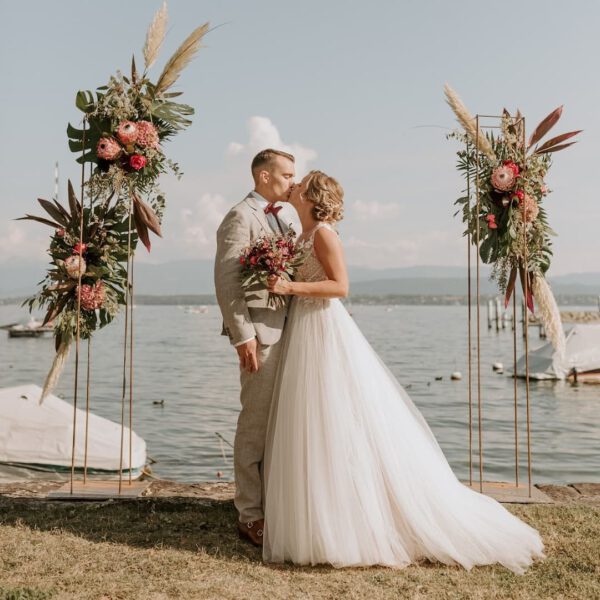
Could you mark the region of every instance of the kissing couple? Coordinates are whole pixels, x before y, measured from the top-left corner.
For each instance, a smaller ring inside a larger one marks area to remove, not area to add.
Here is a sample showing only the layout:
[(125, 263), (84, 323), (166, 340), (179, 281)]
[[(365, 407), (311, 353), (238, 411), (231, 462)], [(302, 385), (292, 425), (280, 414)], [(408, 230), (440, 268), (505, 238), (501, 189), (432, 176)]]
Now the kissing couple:
[[(338, 567), (381, 565), (400, 568), (422, 559), (469, 568), (498, 562), (516, 573), (523, 573), (535, 558), (543, 558), (543, 543), (537, 531), (510, 513), (500, 503), (467, 487), (456, 478), (423, 416), (362, 334), (340, 299), (348, 296), (349, 284), (342, 243), (335, 226), (343, 217), (343, 189), (335, 179), (320, 171), (311, 171), (295, 186), (295, 157), (282, 151), (267, 149), (259, 152), (250, 164), (255, 189), (229, 211), (218, 228), (215, 267), (216, 296), (223, 316), (223, 330), (240, 357), (241, 405), (234, 444), (235, 506), (239, 514), (238, 535), (262, 549), (264, 562), (290, 562), (300, 565), (328, 564)], [(243, 288), (239, 256), (256, 238), (284, 234), (288, 229), (278, 216), (278, 202), (289, 202), (297, 212), (303, 229), (297, 241), (307, 254), (292, 282), (276, 277), (269, 278), (267, 287)], [(281, 294), (287, 301), (274, 306), (268, 301), (269, 293)]]

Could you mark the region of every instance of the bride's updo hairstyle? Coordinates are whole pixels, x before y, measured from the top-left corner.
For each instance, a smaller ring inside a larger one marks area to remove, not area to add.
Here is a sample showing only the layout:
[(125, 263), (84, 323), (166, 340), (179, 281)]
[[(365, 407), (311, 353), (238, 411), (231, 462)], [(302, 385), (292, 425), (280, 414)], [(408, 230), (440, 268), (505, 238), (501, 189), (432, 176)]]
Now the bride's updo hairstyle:
[(313, 170), (308, 174), (308, 178), (306, 184), (306, 191), (304, 194), (304, 198), (314, 204), (312, 212), (315, 219), (319, 221), (334, 223), (343, 219), (343, 197), (344, 193), (343, 189), (336, 179), (327, 175), (321, 171)]

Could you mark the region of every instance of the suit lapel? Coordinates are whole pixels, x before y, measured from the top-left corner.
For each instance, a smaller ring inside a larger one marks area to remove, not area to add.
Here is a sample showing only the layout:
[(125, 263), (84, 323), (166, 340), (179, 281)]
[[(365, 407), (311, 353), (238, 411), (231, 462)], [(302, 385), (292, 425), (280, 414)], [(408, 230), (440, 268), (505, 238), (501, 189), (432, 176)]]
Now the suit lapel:
[(245, 199), (246, 204), (251, 208), (254, 216), (258, 221), (265, 232), (270, 235), (273, 231), (270, 225), (264, 212), (252, 194), (248, 194), (248, 195)]

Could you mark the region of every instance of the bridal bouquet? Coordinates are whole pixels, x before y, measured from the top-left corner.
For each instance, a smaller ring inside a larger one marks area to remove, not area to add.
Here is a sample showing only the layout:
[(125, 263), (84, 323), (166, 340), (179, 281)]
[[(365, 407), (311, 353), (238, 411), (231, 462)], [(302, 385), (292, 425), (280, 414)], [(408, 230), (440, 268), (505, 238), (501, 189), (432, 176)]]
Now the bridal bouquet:
[(80, 90), (76, 96), (76, 107), (85, 114), (80, 128), (67, 125), (70, 151), (78, 154), (77, 163), (91, 163), (90, 176), (82, 185), (82, 198), (78, 200), (70, 180), (68, 186), (68, 207), (58, 202), (38, 199), (46, 214), (42, 217), (27, 214), (24, 218), (49, 226), (53, 229), (48, 252), (52, 261), (39, 293), (26, 301), (31, 311), (36, 305), (47, 309), (44, 323), (54, 321), (56, 356), (45, 383), (42, 399), (52, 390), (65, 363), (70, 345), (78, 330), (81, 338), (90, 338), (93, 332), (111, 322), (126, 303), (129, 291), (127, 263), (133, 256), (139, 239), (150, 252), (150, 231), (160, 236), (165, 199), (158, 186), (159, 175), (170, 171), (180, 177), (179, 166), (166, 157), (163, 144), (191, 124), (192, 107), (174, 101), (182, 92), (169, 91), (199, 48), (208, 28), (208, 23), (195, 29), (169, 59), (155, 83), (147, 73), (156, 60), (166, 32), (167, 12), (166, 2), (156, 14), (148, 30), (143, 50), (144, 70), (139, 74), (133, 57), (130, 75), (126, 76), (119, 71), (94, 92)]
[[(271, 276), (279, 276), (291, 281), (296, 271), (304, 261), (306, 254), (302, 245), (295, 245), (295, 239), (296, 235), (291, 226), (285, 234), (259, 237), (249, 246), (244, 249), (239, 258), (241, 266), (242, 286), (245, 290), (256, 285), (267, 286), (267, 279)], [(285, 304), (285, 298), (281, 295), (269, 292), (268, 306), (280, 307)]]
[(518, 110), (513, 117), (505, 108), (501, 118), (499, 136), (477, 130), (476, 121), (453, 90), (447, 85), (445, 91), (447, 100), (465, 131), (448, 135), (465, 143), (465, 149), (458, 151), (458, 170), (465, 175), (473, 191), (479, 182), (479, 206), (466, 194), (454, 203), (462, 207), (462, 218), (466, 226), (465, 235), (471, 234), (474, 244), (478, 226), (480, 241), (479, 252), (482, 262), (492, 265), (492, 275), (505, 297), (505, 307), (513, 294), (518, 274), (524, 291), (527, 287), (526, 303), (530, 311), (534, 310), (533, 298), (537, 298), (542, 320), (556, 349), (560, 350), (564, 345), (564, 336), (556, 303), (545, 278), (552, 256), (551, 237), (557, 234), (549, 227), (544, 204), (550, 191), (544, 180), (551, 165), (553, 153), (572, 145), (574, 141), (566, 142), (582, 131), (573, 131), (553, 137), (544, 143), (539, 143), (557, 122), (562, 114), (562, 106), (550, 113), (533, 131), (525, 143), (524, 119)]

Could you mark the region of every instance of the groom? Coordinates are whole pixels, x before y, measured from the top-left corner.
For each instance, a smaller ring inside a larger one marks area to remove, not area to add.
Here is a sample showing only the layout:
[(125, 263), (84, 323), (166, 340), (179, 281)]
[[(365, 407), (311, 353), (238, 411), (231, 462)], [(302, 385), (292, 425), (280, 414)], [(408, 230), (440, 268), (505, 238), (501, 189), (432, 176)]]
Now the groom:
[(236, 488), (234, 503), (239, 513), (238, 529), (240, 536), (258, 546), (262, 545), (264, 521), (262, 469), (267, 425), (276, 372), (281, 350), (280, 340), (286, 317), (287, 307), (275, 308), (268, 306), (268, 290), (260, 285), (244, 290), (242, 286), (239, 257), (243, 249), (261, 236), (283, 233), (288, 229), (277, 216), (279, 209), (274, 203), (288, 200), (295, 174), (294, 156), (270, 148), (257, 153), (252, 162), (251, 170), (254, 181), (254, 190), (228, 212), (217, 231), (217, 248), (214, 273), (216, 294), (223, 318), (223, 335), (228, 335), (239, 356), (241, 387), (241, 411), (238, 419), (234, 447), (234, 465)]

